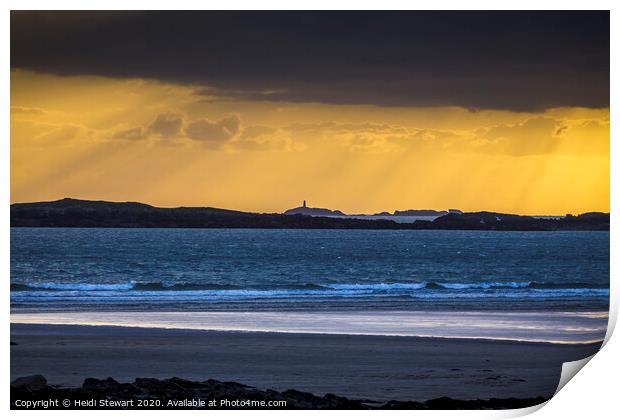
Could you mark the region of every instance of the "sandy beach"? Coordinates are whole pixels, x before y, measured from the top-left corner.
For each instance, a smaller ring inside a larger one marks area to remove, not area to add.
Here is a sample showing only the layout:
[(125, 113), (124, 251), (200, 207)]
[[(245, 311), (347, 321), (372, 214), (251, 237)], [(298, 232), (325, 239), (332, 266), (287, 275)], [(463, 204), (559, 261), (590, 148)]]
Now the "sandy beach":
[(562, 363), (587, 357), (597, 350), (601, 344), (572, 345), (484, 340), (375, 336), (197, 331), (172, 329), (16, 324), (11, 324), (11, 341), (17, 344), (11, 346), (11, 379), (32, 374), (43, 374), (52, 385), (77, 386), (87, 377), (103, 378), (112, 377), (121, 381), (131, 381), (138, 377), (170, 378), (177, 377), (193, 380), (217, 379), (223, 381), (235, 381), (258, 387), (278, 390), (295, 389), (320, 395), (331, 393), (352, 398), (378, 400), (423, 400), (445, 396), (462, 399), (511, 398), (526, 398), (552, 395), (558, 383)]

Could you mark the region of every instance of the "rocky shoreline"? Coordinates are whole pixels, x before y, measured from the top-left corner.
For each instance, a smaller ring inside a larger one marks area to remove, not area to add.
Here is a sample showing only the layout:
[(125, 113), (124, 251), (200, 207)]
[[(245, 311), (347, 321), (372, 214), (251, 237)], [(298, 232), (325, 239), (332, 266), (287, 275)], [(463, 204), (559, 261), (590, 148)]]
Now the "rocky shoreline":
[(446, 410), (512, 409), (529, 407), (543, 403), (551, 397), (541, 397), (521, 399), (514, 398), (478, 400), (458, 400), (446, 397), (437, 398), (423, 402), (407, 401), (393, 401), (383, 402), (364, 400), (356, 400), (329, 394), (321, 396), (295, 390), (288, 390), (281, 392), (273, 390), (260, 390), (250, 386), (234, 382), (223, 382), (210, 379), (206, 381), (191, 381), (178, 378), (165, 379), (143, 378), (136, 378), (133, 383), (120, 383), (110, 377), (104, 380), (89, 378), (85, 379), (82, 387), (68, 388), (50, 385), (42, 375), (35, 375), (16, 379), (11, 384), (11, 409), (356, 409), (383, 409)]

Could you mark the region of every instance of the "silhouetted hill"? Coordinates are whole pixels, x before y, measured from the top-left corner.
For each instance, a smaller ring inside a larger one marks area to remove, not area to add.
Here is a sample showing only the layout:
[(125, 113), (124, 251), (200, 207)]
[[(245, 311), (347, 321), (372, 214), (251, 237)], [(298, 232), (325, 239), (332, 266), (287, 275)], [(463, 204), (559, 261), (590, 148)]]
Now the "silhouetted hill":
[(447, 211), (425, 210), (416, 210), (412, 209), (410, 210), (404, 210), (400, 211), (398, 210), (394, 211), (394, 216), (436, 216), (438, 217), (444, 215), (448, 213)]
[(438, 229), (461, 230), (609, 230), (610, 218), (608, 213), (588, 213), (578, 216), (568, 216), (557, 219), (544, 219), (525, 216), (486, 212), (466, 213), (449, 213), (432, 221), (418, 220), (412, 223), (399, 223), (389, 220), (373, 220), (338, 217), (321, 217), (298, 214), (291, 215), (281, 214), (262, 214), (207, 207), (160, 208), (136, 202), (114, 202), (81, 200), (66, 198), (59, 201), (11, 204), (11, 227), (84, 227), (145, 228), (274, 228), (337, 229)]
[[(407, 210), (395, 210), (393, 214), (386, 211), (375, 213), (371, 215), (365, 214), (346, 214), (339, 210), (334, 210), (323, 208), (308, 207), (304, 205), (284, 211), (283, 214), (288, 215), (304, 215), (311, 216), (338, 217), (355, 216), (360, 217), (375, 216), (398, 217), (405, 216), (410, 217), (415, 216), (434, 217), (438, 217), (449, 213), (449, 211), (441, 210), (422, 209), (420, 210), (413, 209)], [(453, 211), (460, 212), (457, 209)]]
[(609, 230), (610, 222), (610, 217), (608, 213), (588, 213), (578, 216), (567, 215), (561, 218), (538, 218), (526, 216), (488, 212), (474, 212), (472, 213), (450, 213), (433, 220), (433, 226), (437, 229), (493, 230)]
[(91, 201), (66, 198), (58, 201), (11, 204), (11, 226), (16, 227), (133, 227), (192, 228), (313, 228), (360, 229), (364, 228), (375, 229), (392, 229), (397, 223), (384, 220), (372, 221), (305, 216), (301, 215), (263, 214), (205, 207), (160, 208), (133, 202), (118, 203), (120, 202)]
[(295, 208), (286, 210), (283, 214), (286, 215), (294, 215), (317, 216), (347, 216), (339, 210), (332, 210), (324, 208), (316, 208), (301, 206)]

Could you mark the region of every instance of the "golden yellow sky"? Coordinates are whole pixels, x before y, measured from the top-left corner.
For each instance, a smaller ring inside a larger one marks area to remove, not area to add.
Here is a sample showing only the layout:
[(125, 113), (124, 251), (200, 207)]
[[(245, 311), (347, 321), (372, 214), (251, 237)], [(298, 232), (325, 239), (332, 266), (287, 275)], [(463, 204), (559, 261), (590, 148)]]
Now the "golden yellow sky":
[(458, 208), (465, 211), (486, 210), (534, 215), (609, 211), (610, 166), (609, 151), (609, 109), (564, 108), (533, 112), (441, 108), (393, 107), (250, 101), (208, 95), (203, 87), (172, 84), (149, 80), (70, 76), (66, 77), (15, 70), (11, 72), (11, 202), (25, 202), (58, 199), (64, 197), (118, 201), (138, 201), (160, 206), (209, 206), (249, 211), (278, 212), (300, 205), (305, 198), (310, 206), (326, 207), (352, 213), (402, 210)]

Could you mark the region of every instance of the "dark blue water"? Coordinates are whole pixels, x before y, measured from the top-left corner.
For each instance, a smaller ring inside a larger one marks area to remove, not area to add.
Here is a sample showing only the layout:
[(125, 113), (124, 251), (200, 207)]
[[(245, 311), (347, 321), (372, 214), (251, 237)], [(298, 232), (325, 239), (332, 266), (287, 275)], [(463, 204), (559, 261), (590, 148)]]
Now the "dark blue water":
[(13, 311), (66, 310), (374, 310), (606, 310), (609, 302), (609, 232), (529, 232), (297, 230), (187, 229), (107, 229), (11, 228), (11, 302)]

